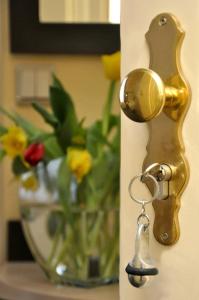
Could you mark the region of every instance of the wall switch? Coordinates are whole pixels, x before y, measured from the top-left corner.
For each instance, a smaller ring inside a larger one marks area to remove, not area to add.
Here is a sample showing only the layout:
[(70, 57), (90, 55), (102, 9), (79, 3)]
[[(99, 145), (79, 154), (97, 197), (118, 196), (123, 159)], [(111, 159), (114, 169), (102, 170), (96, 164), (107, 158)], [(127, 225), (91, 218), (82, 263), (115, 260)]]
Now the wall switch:
[(32, 102), (33, 101), (48, 101), (49, 95), (49, 87), (51, 83), (52, 79), (52, 73), (55, 69), (51, 66), (47, 65), (21, 65), (16, 67), (16, 95), (17, 103), (20, 104), (28, 104)]

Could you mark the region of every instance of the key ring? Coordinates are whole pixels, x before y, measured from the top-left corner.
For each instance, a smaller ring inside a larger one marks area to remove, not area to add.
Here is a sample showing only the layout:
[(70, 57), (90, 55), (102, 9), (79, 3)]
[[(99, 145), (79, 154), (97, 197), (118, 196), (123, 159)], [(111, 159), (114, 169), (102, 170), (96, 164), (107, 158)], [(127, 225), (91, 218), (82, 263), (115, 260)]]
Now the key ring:
[[(136, 176), (132, 178), (129, 184), (128, 190), (129, 192), (129, 194), (132, 200), (139, 204), (141, 204), (143, 206), (147, 204), (152, 202), (153, 201), (158, 198), (160, 190), (159, 187), (159, 185), (155, 177), (149, 174), (142, 173), (142, 174)], [(138, 179), (140, 179), (141, 182), (144, 175), (145, 178), (150, 178), (152, 181), (155, 187), (154, 194), (151, 198), (152, 199), (146, 200), (141, 200), (136, 197), (132, 194), (132, 186), (134, 182)]]

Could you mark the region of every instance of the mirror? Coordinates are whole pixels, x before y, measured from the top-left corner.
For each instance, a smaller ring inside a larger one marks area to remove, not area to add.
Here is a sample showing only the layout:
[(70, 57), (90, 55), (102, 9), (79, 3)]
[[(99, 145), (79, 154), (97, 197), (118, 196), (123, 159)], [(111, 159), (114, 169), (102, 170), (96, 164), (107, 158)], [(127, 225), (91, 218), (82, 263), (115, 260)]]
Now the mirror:
[(51, 0), (39, 0), (39, 19), (41, 23), (112, 23), (119, 24), (120, 20), (120, 0), (55, 0), (57, 1)]
[[(105, 15), (109, 16), (109, 22), (99, 22), (94, 21), (94, 17), (90, 12), (90, 21), (88, 24), (88, 19), (79, 23), (76, 21), (70, 22), (61, 20), (58, 22), (57, 16), (54, 15), (54, 23), (51, 21), (43, 21), (47, 19), (42, 17), (41, 0), (13, 0), (9, 0), (10, 28), (10, 48), (12, 53), (41, 54), (89, 54), (96, 55), (107, 53), (112, 53), (120, 49), (120, 25), (113, 22), (116, 15), (116, 6), (118, 9), (119, 0), (43, 0), (49, 5), (53, 3), (55, 9), (51, 6), (51, 10), (60, 15), (59, 2), (62, 2), (62, 9), (66, 1), (67, 3), (72, 2), (84, 3), (86, 2), (91, 4), (88, 7), (88, 12), (93, 10), (91, 3), (102, 3), (105, 1), (109, 4), (109, 10), (105, 10)], [(78, 9), (82, 11), (82, 6)], [(63, 10), (65, 16), (65, 10)]]

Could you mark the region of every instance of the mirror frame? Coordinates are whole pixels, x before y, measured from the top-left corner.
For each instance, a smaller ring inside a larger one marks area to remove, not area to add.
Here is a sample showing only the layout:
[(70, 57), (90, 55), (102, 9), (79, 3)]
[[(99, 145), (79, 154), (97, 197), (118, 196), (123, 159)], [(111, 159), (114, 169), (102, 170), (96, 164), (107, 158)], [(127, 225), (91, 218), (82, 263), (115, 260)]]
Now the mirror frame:
[(10, 39), (10, 47), (11, 53), (18, 54), (101, 54), (114, 52), (120, 49), (120, 24), (71, 24), (73, 23), (66, 24), (62, 23), (58, 24), (52, 24), (40, 23), (38, 9), (39, 5), (38, 0), (9, 0)]

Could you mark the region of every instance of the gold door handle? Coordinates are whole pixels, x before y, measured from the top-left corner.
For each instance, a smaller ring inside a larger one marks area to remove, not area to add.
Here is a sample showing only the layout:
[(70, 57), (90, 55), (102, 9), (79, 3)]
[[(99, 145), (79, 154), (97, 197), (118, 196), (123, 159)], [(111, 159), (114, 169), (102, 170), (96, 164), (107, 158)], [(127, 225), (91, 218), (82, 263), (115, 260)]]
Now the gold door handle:
[(136, 122), (146, 122), (151, 120), (160, 114), (164, 108), (170, 106), (174, 106), (178, 103), (182, 102), (183, 91), (177, 89), (177, 88), (165, 86), (164, 82), (161, 78), (155, 71), (148, 69), (136, 69), (128, 74), (123, 81), (121, 85), (120, 94), (120, 101), (121, 107), (126, 116), (132, 120)]
[[(149, 69), (138, 69), (134, 70), (127, 75), (122, 82), (120, 93), (120, 103), (123, 111), (127, 117), (136, 122), (148, 122), (149, 134), (148, 144), (146, 145), (147, 153), (143, 163), (143, 171), (156, 164), (167, 166), (171, 169), (171, 176), (165, 181), (159, 180), (162, 193), (159, 198), (153, 201), (153, 206), (155, 211), (154, 230), (154, 236), (161, 244), (168, 245), (172, 245), (178, 241), (180, 234), (180, 228), (178, 218), (178, 212), (180, 208), (180, 198), (188, 182), (189, 176), (189, 170), (188, 163), (184, 154), (184, 146), (182, 138), (182, 127), (190, 102), (190, 89), (182, 73), (180, 62), (180, 52), (185, 33), (176, 18), (172, 15), (168, 13), (162, 13), (155, 17), (152, 21), (146, 34), (146, 38), (149, 48), (150, 60), (149, 65)], [(153, 195), (153, 186), (146, 182), (149, 189)]]

